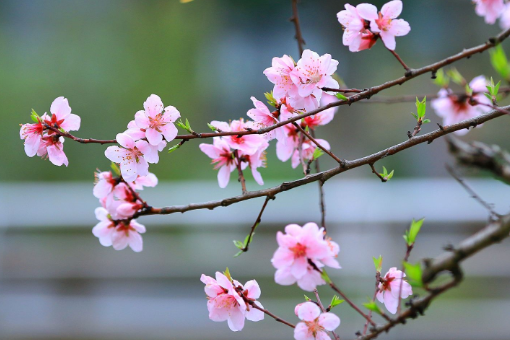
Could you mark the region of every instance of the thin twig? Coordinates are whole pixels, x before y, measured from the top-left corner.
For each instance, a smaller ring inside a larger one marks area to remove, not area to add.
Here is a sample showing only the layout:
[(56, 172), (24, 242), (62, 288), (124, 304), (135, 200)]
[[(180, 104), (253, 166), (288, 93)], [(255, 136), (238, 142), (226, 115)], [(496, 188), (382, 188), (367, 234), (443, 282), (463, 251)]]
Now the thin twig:
[[(372, 301), (373, 300), (374, 302), (376, 298), (379, 290), (380, 277), (380, 273), (381, 272), (377, 271), (375, 277), (375, 290)], [(368, 329), (369, 322), (367, 320), (364, 327), (363, 331), (363, 335), (365, 335)], [(372, 315), (372, 310), (369, 310), (368, 315), (370, 318)]]
[(306, 44), (303, 38), (301, 30), (300, 25), (298, 10), (298, 0), (290, 0), (292, 1), (292, 5), (293, 15), (290, 19), (294, 24), (295, 28), (295, 37), (297, 41), (298, 45), (299, 53), (300, 57), (303, 53), (304, 49), (303, 45), (305, 45)]
[(409, 139), (410, 139), (416, 136), (421, 130), (421, 128), (423, 124), (423, 122), (421, 118), (419, 118), (417, 122), (417, 124), (414, 128), (412, 134), (409, 130), (407, 133)]
[(329, 284), (332, 289), (336, 292), (355, 310), (367, 320), (371, 325), (375, 327), (376, 325), (374, 321), (366, 314), (349, 299), (332, 281)]
[(387, 179), (383, 177), (380, 173), (378, 173), (374, 166), (374, 163), (369, 163), (369, 167), (370, 166), (372, 170), (372, 174), (373, 172), (381, 181), (382, 183), (387, 182)]
[(388, 49), (395, 57), (403, 67), (404, 67), (405, 71), (409, 71), (410, 69), (404, 62), (401, 58), (394, 50)]
[(469, 195), (484, 207), (490, 214), (493, 218), (497, 218), (501, 217), (501, 215), (495, 212), (492, 206), (481, 198), (456, 172), (450, 165), (446, 164), (445, 166), (450, 175), (467, 191)]
[(112, 144), (117, 143), (116, 139), (108, 140), (102, 140), (90, 138), (85, 139), (76, 137), (68, 132), (63, 132), (57, 128), (46, 123), (44, 123), (44, 126), (48, 129), (54, 132), (58, 135), (63, 137), (68, 138), (80, 143), (85, 144), (90, 144), (88, 143), (95, 144)]
[(336, 161), (340, 164), (343, 164), (343, 161), (331, 152), (321, 145), (317, 141), (298, 124), (297, 123), (293, 123), (294, 126), (304, 135), (310, 140), (318, 147), (326, 153)]
[[(325, 198), (324, 191), (324, 187), (323, 189), (324, 184), (322, 181), (318, 181), (319, 193), (320, 206), (321, 216), (321, 225), (324, 229), (324, 234), (326, 235), (327, 233), (326, 220), (325, 221), (326, 213)], [(322, 172), (320, 170), (319, 160), (318, 157), (315, 161), (315, 165), (316, 171), (318, 173)], [(311, 129), (311, 134), (315, 139), (315, 133), (313, 129)]]
[(247, 192), (245, 179), (242, 168), (241, 164), (241, 160), (239, 156), (238, 155), (238, 150), (234, 150), (234, 155), (236, 159), (236, 165), (238, 173), (238, 180), (241, 184), (242, 188), (242, 193), (244, 196)]
[(254, 308), (259, 310), (276, 320), (276, 321), (284, 324), (292, 328), (295, 328), (295, 325), (289, 322), (288, 322), (281, 318), (277, 316), (265, 309), (256, 305), (255, 303), (251, 302), (250, 301), (250, 305)]
[(322, 90), (327, 92), (331, 92), (348, 93), (360, 93), (364, 91), (365, 90), (355, 89), (340, 89), (324, 87), (323, 86)]
[[(313, 289), (315, 290), (313, 291), (316, 297), (318, 306), (319, 306), (323, 313), (327, 313), (328, 312), (322, 303), (320, 299), (320, 297), (317, 289)], [(331, 331), (332, 334), (336, 340), (340, 340), (340, 337), (333, 331)]]
[(260, 223), (261, 222), (261, 218), (269, 200), (275, 198), (273, 197), (267, 196), (262, 207), (256, 220), (252, 226), (249, 235), (248, 239), (245, 246), (241, 249), (243, 252), (247, 252), (249, 250), (249, 246), (252, 240), (253, 235), (257, 227)]

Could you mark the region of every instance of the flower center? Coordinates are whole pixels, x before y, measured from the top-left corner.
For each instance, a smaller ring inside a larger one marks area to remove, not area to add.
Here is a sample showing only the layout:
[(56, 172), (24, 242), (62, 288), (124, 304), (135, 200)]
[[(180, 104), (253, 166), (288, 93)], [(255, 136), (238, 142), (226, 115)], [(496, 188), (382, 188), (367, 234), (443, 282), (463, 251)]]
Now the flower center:
[(313, 334), (314, 337), (316, 337), (317, 333), (320, 331), (324, 331), (324, 327), (319, 324), (318, 318), (313, 321), (308, 321), (310, 322), (305, 321), (306, 326), (307, 324), (308, 330), (309, 332)]
[(382, 13), (379, 13), (379, 18), (375, 20), (375, 21), (379, 28), (383, 31), (387, 31), (390, 27), (391, 21), (393, 21), (389, 18), (387, 18), (383, 17)]
[(306, 254), (307, 247), (306, 246), (299, 243), (297, 243), (294, 247), (290, 248), (289, 248), (294, 254), (294, 256), (295, 258), (304, 257)]

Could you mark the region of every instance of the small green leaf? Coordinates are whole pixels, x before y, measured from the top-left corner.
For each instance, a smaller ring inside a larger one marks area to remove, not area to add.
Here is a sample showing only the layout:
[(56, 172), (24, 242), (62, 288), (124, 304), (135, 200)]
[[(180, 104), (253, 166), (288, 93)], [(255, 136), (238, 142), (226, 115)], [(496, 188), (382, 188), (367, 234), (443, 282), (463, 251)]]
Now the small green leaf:
[(338, 296), (334, 295), (332, 299), (330, 304), (331, 308), (331, 309), (338, 305), (339, 305), (345, 301), (343, 300), (341, 300)]
[(388, 175), (386, 178), (387, 182), (388, 181), (392, 178), (394, 174), (394, 170), (392, 170)]
[(382, 312), (379, 307), (376, 303), (375, 301), (368, 299), (370, 300), (362, 305), (371, 311), (381, 315), (382, 313)]
[(382, 261), (383, 259), (381, 255), (377, 258), (373, 257), (373, 261), (374, 263), (375, 269), (377, 272), (381, 272), (382, 268)]
[(485, 97), (492, 101), (492, 97), (493, 98), (491, 94), (487, 93), (484, 93), (484, 96), (487, 96)]
[(181, 145), (179, 142), (178, 144), (177, 144), (173, 146), (168, 149), (168, 153), (172, 153), (173, 152), (182, 146)]
[(209, 123), (207, 123), (208, 127), (214, 132), (218, 131), (216, 130), (218, 129)]
[(459, 85), (463, 86), (467, 83), (466, 82), (464, 78), (456, 68), (453, 68), (447, 71), (447, 75), (452, 79), (452, 81)]
[(416, 239), (416, 237), (420, 230), (424, 221), (424, 218), (420, 219), (421, 220), (416, 221), (413, 219), (408, 233), (406, 233), (407, 237), (407, 242), (408, 246), (410, 246), (414, 244)]
[(424, 124), (430, 123), (432, 121), (429, 119), (425, 119), (421, 122)]
[[(244, 247), (246, 247), (248, 243), (248, 242), (250, 239), (250, 234), (249, 234), (245, 237), (244, 242)], [(251, 239), (253, 240), (253, 235), (254, 237), (255, 233), (252, 233), (252, 235)]]
[(305, 300), (307, 301), (311, 301), (311, 300), (308, 296), (304, 295)]
[(242, 249), (244, 247), (244, 243), (240, 241), (236, 240), (233, 240), (234, 244), (238, 249)]
[(244, 251), (241, 250), (235, 254), (234, 257), (237, 257), (241, 255)]
[(112, 162), (111, 161), (111, 165), (110, 165), (113, 172), (116, 176), (120, 176), (121, 174), (120, 168), (118, 167), (116, 163)]
[(434, 82), (437, 86), (447, 88), (449, 84), (449, 77), (444, 73), (443, 69), (439, 69), (436, 73), (436, 78), (434, 81)]
[(498, 72), (501, 77), (507, 81), (510, 81), (510, 66), (507, 59), (505, 52), (500, 44), (490, 51), (491, 63), (496, 72)]
[(232, 279), (228, 266), (223, 274), (230, 280), (228, 281), (232, 281)]
[(416, 99), (417, 115), (420, 119), (421, 118), (425, 117), (426, 111), (426, 97), (424, 97), (422, 101), (419, 101), (417, 97)]
[(422, 271), (420, 263), (414, 264), (414, 265), (407, 262), (403, 262), (406, 274), (411, 284), (416, 287), (421, 287), (423, 286), (422, 277)]
[(417, 115), (415, 113), (411, 112), (412, 116), (418, 121), (419, 119)]
[(324, 152), (321, 149), (317, 147), (314, 151), (312, 159), (315, 160), (322, 156), (323, 154), (324, 156)]
[(36, 113), (34, 109), (33, 108), (31, 114), (31, 118), (35, 123), (39, 123), (40, 119), (40, 118), (37, 113)]
[(271, 92), (268, 92), (264, 93), (265, 96), (268, 101), (267, 101), (269, 105), (274, 106), (272, 107), (277, 107), (277, 102), (274, 97), (273, 94), (272, 90)]
[(324, 281), (329, 284), (332, 283), (332, 282), (327, 273), (325, 269), (322, 269), (321, 276)]
[(341, 93), (339, 92), (335, 95), (338, 99), (343, 100), (348, 100), (348, 98), (344, 95)]

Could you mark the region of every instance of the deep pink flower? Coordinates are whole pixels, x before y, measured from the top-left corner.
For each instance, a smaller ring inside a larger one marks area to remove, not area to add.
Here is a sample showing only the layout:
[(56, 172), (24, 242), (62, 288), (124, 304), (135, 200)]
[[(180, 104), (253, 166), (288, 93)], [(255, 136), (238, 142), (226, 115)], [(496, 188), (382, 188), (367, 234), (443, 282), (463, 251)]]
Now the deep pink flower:
[(58, 137), (54, 135), (43, 136), (38, 148), (37, 155), (44, 158), (46, 156), (54, 165), (59, 166), (64, 165), (68, 166), (68, 160), (63, 150), (64, 137)]
[(313, 269), (312, 262), (315, 267), (320, 268), (326, 265), (335, 268), (340, 268), (340, 266), (335, 258), (337, 256), (339, 249), (338, 245), (330, 240), (324, 240), (324, 229), (319, 227), (314, 223), (308, 223), (301, 227), (295, 224), (287, 225), (285, 229), (286, 234), (279, 232), (277, 234), (277, 240), (279, 247), (276, 251), (271, 261), (273, 265), (277, 270), (275, 274), (275, 279), (276, 283), (284, 285), (290, 285), (297, 282), (301, 289), (312, 291), (317, 285), (326, 283), (321, 278), (319, 272)]
[[(235, 150), (239, 150), (243, 153), (249, 155), (254, 154), (266, 141), (264, 137), (255, 133), (250, 135), (243, 135), (239, 136), (235, 135), (225, 136), (223, 138), (228, 144), (231, 148)], [(243, 132), (248, 128), (254, 129), (250, 122), (246, 122), (242, 119), (231, 121), (230, 125), (226, 125), (226, 123), (213, 121), (210, 125), (214, 125), (218, 123), (223, 123), (217, 126), (222, 131), (226, 132), (230, 131)]]
[(504, 0), (472, 0), (476, 5), (475, 10), (477, 15), (484, 17), (487, 24), (494, 24), (499, 16), (503, 13), (504, 7), (505, 7)]
[(274, 98), (280, 100), (289, 96), (293, 97), (297, 96), (298, 92), (296, 84), (292, 80), (290, 75), (295, 67), (294, 61), (290, 56), (284, 55), (280, 58), (276, 57), (272, 59), (272, 67), (266, 69), (263, 73), (267, 76), (268, 80), (274, 84), (273, 93)]
[(370, 21), (370, 27), (372, 32), (379, 33), (383, 42), (388, 49), (394, 50), (396, 46), (395, 36), (406, 36), (410, 31), (410, 26), (404, 19), (396, 19), (402, 11), (403, 6), (401, 0), (395, 0), (387, 3), (382, 7), (381, 12), (377, 13), (377, 8), (373, 5), (364, 3), (360, 4), (356, 7), (358, 14), (364, 19)]
[(261, 308), (263, 308), (260, 302), (256, 301), (260, 296), (261, 292), (258, 283), (254, 280), (248, 281), (244, 286), (235, 280), (231, 281), (222, 273), (216, 271), (216, 279), (202, 274), (201, 281), (206, 285), (204, 289), (208, 299), (207, 307), (209, 312), (209, 318), (213, 321), (218, 322), (227, 321), (229, 328), (233, 331), (239, 331), (243, 329), (245, 318), (254, 322), (262, 320), (264, 316), (263, 312), (251, 306), (245, 302), (249, 300)]
[(331, 58), (331, 55), (327, 54), (320, 56), (316, 53), (308, 49), (303, 52), (302, 57), (297, 63), (296, 67), (290, 74), (292, 81), (298, 86), (298, 93), (300, 97), (307, 97), (311, 95), (315, 98), (317, 105), (321, 98), (323, 87), (334, 88), (338, 88), (339, 86), (336, 80), (331, 77), (337, 69), (338, 61)]
[[(20, 138), (24, 140), (24, 148), (27, 156), (32, 157), (36, 155), (39, 149), (40, 144), (42, 139), (44, 127), (40, 119), (37, 123), (33, 124), (22, 124), (20, 131)], [(44, 115), (41, 118), (44, 120), (48, 116)]]
[(47, 118), (43, 121), (47, 124), (52, 126), (56, 128), (61, 128), (67, 131), (74, 131), (79, 130), (80, 125), (81, 121), (80, 117), (74, 114), (71, 114), (71, 109), (67, 99), (63, 97), (57, 97), (52, 103), (50, 110), (51, 116), (46, 116)]
[[(302, 159), (306, 162), (313, 159), (313, 155), (317, 147), (315, 143), (307, 139), (303, 141), (301, 149), (302, 153), (301, 154)], [(299, 148), (296, 148), (292, 156), (292, 167), (295, 168), (300, 164), (301, 160), (299, 153)], [(328, 150), (330, 150), (330, 144), (326, 140), (320, 139), (315, 139), (319, 144)]]
[(327, 333), (329, 331), (334, 331), (340, 324), (340, 318), (334, 314), (329, 312), (322, 314), (320, 309), (314, 302), (306, 302), (296, 306), (297, 315), (302, 321), (297, 324), (294, 331), (294, 338), (297, 340), (326, 340), (331, 339)]
[[(311, 116), (305, 117), (303, 120), (304, 122), (309, 128), (314, 129), (318, 126), (325, 125), (332, 121), (333, 118), (338, 107), (334, 107), (327, 109), (316, 114)], [(327, 93), (323, 93), (321, 100), (321, 106), (327, 105), (338, 100), (335, 96)]]
[(144, 103), (144, 110), (138, 111), (135, 115), (135, 121), (137, 126), (141, 129), (145, 130), (145, 135), (149, 143), (156, 146), (160, 144), (164, 137), (167, 142), (171, 141), (177, 136), (178, 131), (173, 123), (181, 116), (179, 112), (174, 106), (169, 106), (163, 109), (163, 103), (160, 97), (154, 94), (151, 94)]
[(120, 163), (120, 167), (123, 178), (128, 182), (134, 181), (139, 175), (144, 176), (148, 175), (148, 163), (157, 163), (159, 160), (158, 150), (161, 146), (161, 143), (157, 146), (150, 145), (147, 141), (141, 140), (136, 141), (129, 135), (125, 133), (121, 133), (117, 134), (117, 142), (123, 147), (109, 146), (105, 152), (105, 156), (112, 161), (116, 163)]
[(213, 137), (213, 145), (209, 144), (203, 143), (199, 145), (200, 150), (205, 153), (208, 157), (212, 158), (212, 164), (216, 163), (213, 169), (219, 169), (218, 174), (218, 181), (220, 188), (225, 188), (228, 184), (230, 177), (230, 173), (236, 169), (236, 161), (229, 145), (223, 138), (219, 137)]
[(385, 306), (390, 313), (395, 314), (397, 310), (399, 299), (400, 287), (402, 283), (402, 292), (401, 296), (403, 300), (411, 295), (412, 295), (412, 288), (410, 284), (402, 278), (407, 276), (395, 267), (391, 267), (388, 271), (383, 278), (384, 282), (380, 283), (378, 287), (379, 289), (376, 297), (380, 302), (385, 304)]
[[(438, 98), (431, 101), (431, 105), (437, 115), (443, 118), (443, 125), (447, 126), (460, 122), (464, 120), (473, 118), (479, 115), (490, 111), (490, 107), (482, 105), (476, 105), (474, 106), (469, 103), (469, 95), (456, 96), (450, 89), (441, 89), (438, 94)], [(483, 76), (477, 76), (469, 84), (470, 87), (474, 92), (473, 98), (480, 103), (491, 104), (490, 100), (482, 94), (486, 91), (487, 79)], [(455, 131), (456, 134), (463, 135), (467, 133), (468, 129), (464, 129)]]

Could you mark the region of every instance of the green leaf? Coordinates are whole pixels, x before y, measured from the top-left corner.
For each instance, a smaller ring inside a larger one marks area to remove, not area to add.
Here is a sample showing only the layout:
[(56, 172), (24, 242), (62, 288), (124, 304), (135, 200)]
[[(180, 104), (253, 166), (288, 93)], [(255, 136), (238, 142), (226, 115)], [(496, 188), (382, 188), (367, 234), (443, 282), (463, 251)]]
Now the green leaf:
[(417, 97), (416, 99), (417, 115), (420, 119), (421, 118), (425, 117), (426, 111), (426, 97), (424, 97), (422, 101), (419, 101)]
[(496, 72), (498, 72), (501, 77), (507, 81), (510, 81), (510, 66), (507, 59), (505, 52), (501, 45), (497, 45), (495, 48), (490, 51), (491, 63)]
[(436, 73), (436, 78), (434, 81), (435, 84), (440, 87), (444, 87), (444, 88), (448, 87), (450, 78), (444, 73), (443, 69), (439, 69)]
[(413, 218), (408, 234), (406, 231), (407, 239), (407, 245), (410, 246), (414, 244), (416, 239), (416, 237), (420, 230), (424, 221), (424, 218), (420, 219), (421, 220), (415, 221)]
[[(244, 246), (246, 247), (248, 243), (248, 242), (250, 239), (250, 234), (249, 234), (245, 237), (244, 242)], [(253, 241), (253, 235), (254, 237), (255, 233), (252, 233), (251, 241), (252, 239)], [(255, 225), (258, 226), (258, 225), (259, 224)]]
[(421, 287), (423, 286), (422, 277), (422, 271), (420, 263), (414, 264), (414, 265), (407, 262), (403, 262), (403, 263), (407, 277), (412, 285), (416, 287)]
[(235, 254), (234, 257), (237, 257), (241, 255), (244, 251), (241, 250)]
[(415, 113), (411, 112), (412, 116), (418, 121), (419, 119), (417, 115)]
[(421, 122), (424, 124), (430, 123), (432, 121), (429, 119), (425, 119)]
[(207, 123), (208, 127), (214, 132), (218, 131), (216, 130), (218, 129), (209, 123)]
[(34, 123), (39, 123), (40, 119), (40, 118), (37, 113), (36, 113), (34, 109), (32, 109), (31, 116), (32, 121), (36, 122)]
[(324, 281), (329, 284), (332, 283), (332, 282), (327, 273), (325, 269), (322, 269), (321, 276)]
[(228, 266), (223, 274), (230, 280), (228, 281), (232, 281), (232, 279)]
[(344, 95), (341, 93), (339, 92), (335, 95), (338, 99), (343, 100), (348, 100), (348, 98)]
[(373, 260), (375, 268), (377, 272), (381, 272), (382, 268), (382, 261), (383, 259), (381, 255), (377, 258), (373, 257)]
[(343, 300), (341, 300), (338, 296), (334, 295), (332, 299), (330, 304), (331, 308), (331, 309), (338, 305), (339, 305), (345, 301)]
[(112, 161), (110, 166), (113, 172), (116, 176), (121, 176), (121, 172), (119, 167), (118, 167), (116, 163), (113, 162)]
[(376, 303), (376, 302), (370, 299), (368, 299), (370, 300), (362, 305), (371, 311), (381, 315), (382, 313), (382, 312), (379, 307)]
[(394, 174), (394, 170), (392, 170), (388, 175), (386, 178), (387, 182), (388, 181), (392, 178)]
[(307, 301), (311, 301), (311, 300), (308, 296), (304, 295), (305, 300)]
[(274, 106), (272, 107), (277, 107), (277, 102), (274, 97), (273, 94), (272, 90), (271, 92), (268, 92), (264, 93), (265, 96), (268, 101), (267, 101), (269, 105)]
[(233, 240), (234, 244), (238, 249), (242, 249), (244, 247), (244, 243), (240, 241), (236, 240)]
[(314, 151), (312, 159), (315, 160), (322, 156), (323, 154), (324, 156), (324, 152), (321, 149), (317, 147)]
[(459, 85), (463, 86), (467, 83), (466, 82), (464, 78), (456, 68), (453, 68), (447, 71), (447, 75), (452, 79), (452, 81)]
[(181, 145), (179, 142), (178, 144), (177, 144), (173, 146), (168, 149), (168, 153), (172, 153), (173, 152), (182, 146)]

